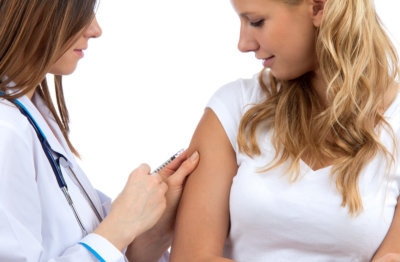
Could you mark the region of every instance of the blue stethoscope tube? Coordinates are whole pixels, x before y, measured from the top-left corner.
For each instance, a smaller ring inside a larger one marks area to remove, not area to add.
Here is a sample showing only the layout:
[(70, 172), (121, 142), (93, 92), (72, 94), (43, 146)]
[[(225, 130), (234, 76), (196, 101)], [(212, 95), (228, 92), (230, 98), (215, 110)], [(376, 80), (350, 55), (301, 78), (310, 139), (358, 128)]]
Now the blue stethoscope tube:
[(60, 160), (54, 160), (52, 153), (54, 153), (59, 157), (57, 158), (63, 157), (62, 155), (57, 153), (52, 150), (48, 142), (46, 137), (34, 119), (24, 105), (19, 102), (18, 100), (14, 100), (14, 102), (17, 107), (20, 111), (28, 120), (34, 129), (42, 146), (44, 152), (49, 161), (50, 164), (52, 168), (60, 188), (64, 188), (65, 187), (68, 191), (68, 188), (63, 176), (60, 168), (59, 163), (55, 162)]
[[(16, 99), (12, 101), (14, 104), (27, 119), (31, 125), (34, 129), (41, 144), (44, 152), (50, 164), (58, 184), (66, 199), (81, 229), (84, 236), (85, 236), (89, 233), (85, 228), (68, 191), (68, 187), (66, 183), (60, 167), (60, 160), (63, 160), (63, 162), (67, 163), (66, 159), (63, 155), (52, 150), (50, 146), (46, 137), (33, 117), (22, 103)], [(101, 219), (97, 211), (98, 210), (94, 210), (99, 220)], [(57, 156), (57, 161), (53, 156), (53, 154)], [(0, 95), (4, 95), (4, 93), (0, 91)]]

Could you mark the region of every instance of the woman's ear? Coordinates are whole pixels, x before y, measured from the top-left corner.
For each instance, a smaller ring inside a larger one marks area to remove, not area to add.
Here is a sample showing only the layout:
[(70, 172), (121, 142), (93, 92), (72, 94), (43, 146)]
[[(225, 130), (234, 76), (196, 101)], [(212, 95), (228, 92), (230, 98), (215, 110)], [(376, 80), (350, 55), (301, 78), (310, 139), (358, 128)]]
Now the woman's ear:
[(323, 15), (324, 7), (326, 0), (309, 0), (311, 4), (312, 12), (312, 20), (315, 27), (319, 27), (321, 23)]

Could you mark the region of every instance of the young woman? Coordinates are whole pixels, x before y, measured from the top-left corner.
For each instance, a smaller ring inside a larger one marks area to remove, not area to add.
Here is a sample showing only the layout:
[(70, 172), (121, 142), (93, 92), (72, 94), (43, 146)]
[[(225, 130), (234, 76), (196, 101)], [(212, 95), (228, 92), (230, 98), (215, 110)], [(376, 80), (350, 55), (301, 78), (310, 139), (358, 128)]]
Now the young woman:
[[(147, 165), (142, 165), (132, 172), (124, 189), (112, 205), (109, 199), (93, 188), (73, 156), (78, 154), (68, 138), (68, 114), (62, 92), (61, 76), (72, 73), (83, 56), (89, 39), (100, 37), (101, 30), (94, 16), (95, 0), (22, 0), (16, 1), (0, 0), (0, 191), (0, 261), (126, 261), (167, 261), (168, 257), (166, 251), (171, 242), (176, 209), (181, 196), (183, 181), (197, 163), (198, 153), (185, 160), (187, 153), (158, 174), (149, 175), (150, 169)], [(46, 80), (46, 73), (55, 74), (58, 114), (51, 100)]]
[(399, 71), (397, 55), (376, 14), (372, 0), (231, 0), (241, 22), (239, 49), (243, 52), (254, 52), (256, 57), (261, 60), (265, 69), (253, 79), (238, 80), (223, 87), (212, 97), (193, 137), (190, 148), (203, 155), (198, 167), (188, 179), (177, 216), (176, 231), (172, 248), (171, 261), (308, 261), (370, 261), (373, 257), (382, 261), (399, 261), (400, 245), (400, 207), (395, 212), (400, 190), (399, 145), (400, 123)]

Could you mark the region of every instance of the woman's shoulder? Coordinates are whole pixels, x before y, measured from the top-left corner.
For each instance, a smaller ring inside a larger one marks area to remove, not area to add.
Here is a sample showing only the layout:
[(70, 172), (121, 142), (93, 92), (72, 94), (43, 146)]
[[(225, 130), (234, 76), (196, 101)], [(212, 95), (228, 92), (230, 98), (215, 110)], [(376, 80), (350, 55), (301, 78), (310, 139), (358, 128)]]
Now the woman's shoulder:
[(268, 71), (264, 71), (254, 75), (250, 78), (240, 78), (236, 80), (226, 84), (219, 88), (215, 93), (213, 97), (220, 99), (227, 102), (232, 105), (232, 102), (236, 102), (241, 106), (258, 103), (264, 99), (265, 95), (261, 88), (260, 81), (260, 75), (264, 84), (268, 86), (269, 85), (268, 76)]
[(259, 73), (250, 78), (246, 79), (242, 78), (227, 84), (219, 88), (211, 98), (206, 106), (214, 112), (221, 123), (234, 149), (236, 149), (236, 139), (240, 122), (243, 115), (252, 105), (260, 103), (264, 99), (265, 95), (262, 90), (259, 81)]

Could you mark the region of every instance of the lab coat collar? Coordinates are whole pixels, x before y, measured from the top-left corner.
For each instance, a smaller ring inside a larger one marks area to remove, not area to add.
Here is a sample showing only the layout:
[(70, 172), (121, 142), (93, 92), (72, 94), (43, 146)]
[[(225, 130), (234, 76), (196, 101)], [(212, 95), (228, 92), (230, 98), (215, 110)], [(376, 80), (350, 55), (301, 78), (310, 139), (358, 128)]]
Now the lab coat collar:
[(46, 137), (50, 146), (52, 150), (64, 156), (72, 167), (73, 165), (72, 161), (70, 161), (72, 153), (69, 148), (60, 130), (54, 125), (58, 125), (57, 124), (53, 116), (43, 100), (36, 92), (31, 100), (26, 96), (18, 98), (18, 101), (22, 103), (26, 108), (34, 119)]

